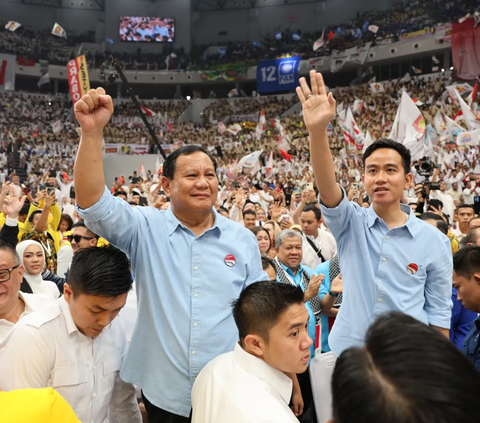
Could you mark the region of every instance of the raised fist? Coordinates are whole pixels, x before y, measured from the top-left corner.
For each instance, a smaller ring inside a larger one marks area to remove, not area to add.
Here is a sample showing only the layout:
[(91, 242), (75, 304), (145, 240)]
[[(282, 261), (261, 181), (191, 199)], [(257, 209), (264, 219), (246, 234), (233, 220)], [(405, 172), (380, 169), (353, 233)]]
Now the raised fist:
[(82, 129), (82, 134), (89, 133), (103, 133), (104, 128), (110, 119), (114, 111), (112, 98), (108, 96), (103, 88), (98, 88), (94, 90), (92, 89), (77, 102), (74, 107), (75, 115)]

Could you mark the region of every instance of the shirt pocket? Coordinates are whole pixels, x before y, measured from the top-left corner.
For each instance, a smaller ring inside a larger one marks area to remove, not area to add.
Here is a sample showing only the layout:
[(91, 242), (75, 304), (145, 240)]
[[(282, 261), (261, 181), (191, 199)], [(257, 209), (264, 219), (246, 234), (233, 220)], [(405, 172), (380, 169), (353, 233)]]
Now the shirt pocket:
[(102, 384), (103, 386), (102, 393), (104, 396), (104, 401), (110, 401), (115, 385), (116, 380), (120, 370), (122, 360), (120, 356), (114, 356), (106, 358), (103, 362), (103, 377)]
[(77, 414), (85, 410), (86, 406), (89, 402), (92, 394), (88, 392), (88, 367), (85, 365), (71, 365), (69, 366), (57, 367), (54, 369), (53, 388), (59, 392), (63, 397), (72, 407)]

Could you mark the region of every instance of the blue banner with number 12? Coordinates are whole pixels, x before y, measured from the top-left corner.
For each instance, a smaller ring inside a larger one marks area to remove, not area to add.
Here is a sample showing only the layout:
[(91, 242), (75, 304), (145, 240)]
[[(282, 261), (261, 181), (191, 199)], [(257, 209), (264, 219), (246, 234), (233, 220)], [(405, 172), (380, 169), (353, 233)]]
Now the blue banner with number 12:
[(300, 59), (300, 55), (295, 57), (278, 59), (273, 60), (259, 61), (257, 68), (257, 92), (261, 93), (294, 90), (298, 85), (298, 71)]

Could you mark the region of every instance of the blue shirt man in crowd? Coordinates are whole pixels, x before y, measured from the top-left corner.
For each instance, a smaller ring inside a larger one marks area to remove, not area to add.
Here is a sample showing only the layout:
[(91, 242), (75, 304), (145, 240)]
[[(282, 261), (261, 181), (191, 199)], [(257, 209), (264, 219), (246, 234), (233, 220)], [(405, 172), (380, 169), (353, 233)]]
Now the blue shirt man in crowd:
[(379, 140), (368, 147), (363, 156), (364, 167), (363, 184), (372, 202), (370, 209), (363, 209), (355, 203), (349, 202), (343, 189), (336, 183), (334, 165), (327, 136), (327, 126), (336, 114), (335, 101), (331, 93), (327, 94), (322, 75), (314, 71), (310, 71), (311, 90), (303, 77), (296, 92), (302, 103), (305, 123), (309, 131), (311, 161), (320, 195), (322, 211), (326, 223), (337, 241), (340, 262), (344, 264), (342, 278), (344, 291), (342, 303), (329, 339), (330, 348), (337, 356), (350, 347), (363, 345), (368, 328), (378, 316), (389, 311), (401, 311), (424, 323), (435, 327), (448, 338), (450, 325), (451, 305), (452, 258), (449, 240), (434, 227), (417, 219), (410, 208), (400, 203), (404, 190), (410, 185), (413, 176), (410, 172), (410, 152), (403, 145), (391, 140)]
[(232, 351), (238, 339), (238, 335), (230, 305), (250, 283), (269, 279), (262, 269), (261, 260), (256, 239), (252, 232), (217, 214), (213, 208), (218, 192), (218, 182), (214, 161), (202, 147), (188, 146), (177, 150), (168, 157), (163, 166), (162, 186), (171, 203), (167, 212), (148, 207), (132, 207), (124, 201), (111, 195), (105, 185), (102, 158), (102, 133), (113, 112), (113, 102), (101, 87), (91, 91), (75, 104), (75, 114), (82, 128), (82, 135), (75, 166), (76, 191), (78, 210), (87, 227), (127, 253), (130, 257), (135, 278), (138, 300), (138, 316), (131, 343), (121, 370), (122, 379), (141, 387), (150, 423), (165, 422), (191, 422), (191, 389), (196, 376), (209, 361), (222, 353)]

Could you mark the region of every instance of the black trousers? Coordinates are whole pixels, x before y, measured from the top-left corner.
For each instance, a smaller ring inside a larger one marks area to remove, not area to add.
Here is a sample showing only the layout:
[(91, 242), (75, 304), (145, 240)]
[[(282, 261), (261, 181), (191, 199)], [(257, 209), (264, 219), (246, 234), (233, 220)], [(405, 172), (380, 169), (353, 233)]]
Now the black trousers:
[(189, 418), (173, 414), (169, 412), (159, 408), (149, 402), (145, 396), (142, 390), (142, 397), (148, 416), (148, 423), (191, 423), (191, 411)]
[(310, 407), (312, 408), (312, 414), (313, 422), (317, 422), (314, 404), (313, 399), (313, 395), (311, 385), (309, 369), (307, 368), (305, 372), (301, 374), (297, 374), (297, 378), (300, 386), (303, 399), (304, 403), (304, 413), (300, 416), (298, 416), (298, 420), (302, 421), (303, 417)]

